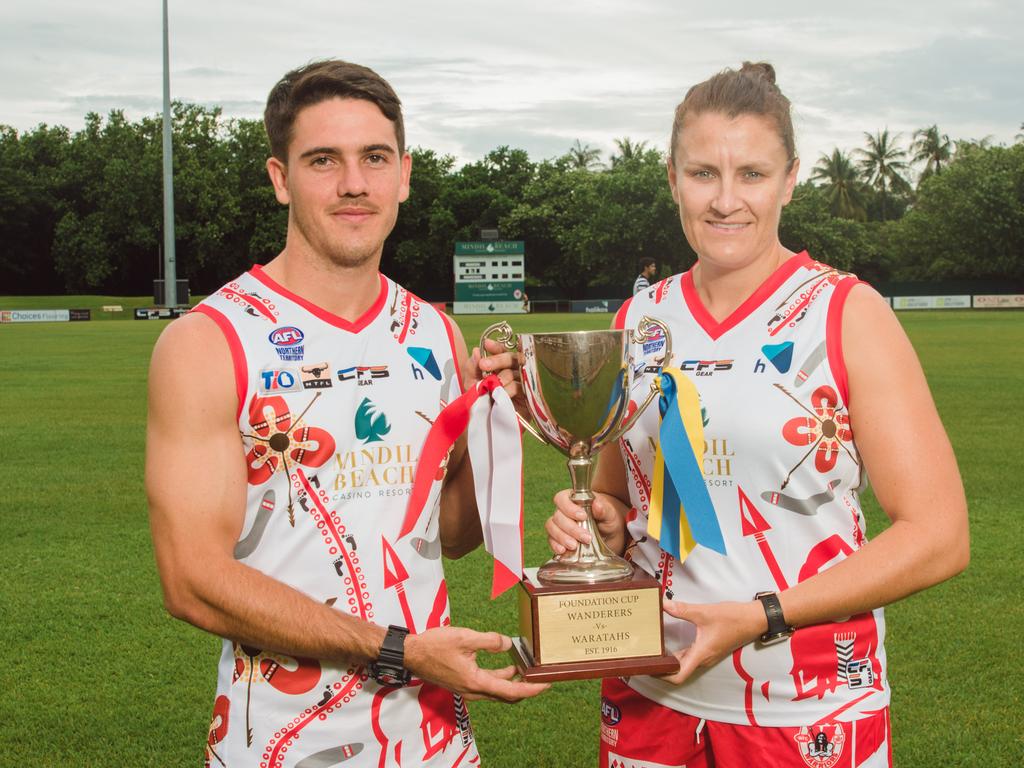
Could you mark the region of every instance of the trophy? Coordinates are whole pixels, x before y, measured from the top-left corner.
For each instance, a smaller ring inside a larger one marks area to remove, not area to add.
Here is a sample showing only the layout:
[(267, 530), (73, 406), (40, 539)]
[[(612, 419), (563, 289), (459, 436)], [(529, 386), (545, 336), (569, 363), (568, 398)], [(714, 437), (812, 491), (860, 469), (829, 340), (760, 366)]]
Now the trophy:
[(491, 339), (521, 353), (521, 381), (533, 424), (520, 417), (521, 425), (543, 443), (550, 444), (567, 456), (573, 490), (570, 498), (587, 513), (580, 525), (590, 534), (590, 543), (555, 557), (538, 569), (527, 569), (519, 591), (519, 623), (521, 636), (513, 639), (512, 655), (523, 679), (533, 682), (676, 672), (679, 662), (664, 650), (660, 583), (608, 549), (593, 522), (591, 480), (597, 452), (602, 446), (618, 441), (660, 392), (654, 382), (642, 403), (630, 413), (634, 362), (643, 356), (631, 354), (636, 345), (664, 339), (663, 365), (671, 359), (671, 341), (665, 324), (645, 316), (635, 331), (611, 330), (516, 335), (506, 321), (488, 327), (480, 340)]

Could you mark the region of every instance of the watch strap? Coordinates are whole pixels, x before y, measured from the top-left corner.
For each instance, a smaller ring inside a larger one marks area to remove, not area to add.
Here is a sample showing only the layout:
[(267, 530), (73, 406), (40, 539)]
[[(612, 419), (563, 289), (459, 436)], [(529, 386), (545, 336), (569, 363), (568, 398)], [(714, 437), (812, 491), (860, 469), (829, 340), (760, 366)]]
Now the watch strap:
[(404, 641), (409, 632), (407, 628), (395, 625), (389, 625), (377, 658), (368, 665), (369, 674), (381, 685), (401, 686), (407, 685), (411, 678), (411, 674), (404, 666)]
[(762, 603), (767, 619), (767, 631), (759, 637), (759, 642), (763, 644), (770, 644), (790, 637), (794, 631), (793, 627), (789, 626), (785, 620), (778, 595), (773, 592), (760, 592), (754, 596)]

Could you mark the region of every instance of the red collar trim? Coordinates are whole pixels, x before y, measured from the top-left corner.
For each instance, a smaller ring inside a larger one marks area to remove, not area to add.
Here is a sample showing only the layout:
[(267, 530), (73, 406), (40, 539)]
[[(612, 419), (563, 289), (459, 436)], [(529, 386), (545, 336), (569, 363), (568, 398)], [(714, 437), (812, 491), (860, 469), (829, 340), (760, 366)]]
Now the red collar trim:
[(369, 325), (379, 314), (386, 304), (388, 291), (388, 282), (386, 277), (379, 273), (380, 285), (379, 294), (372, 306), (361, 316), (353, 322), (325, 310), (281, 285), (271, 278), (260, 265), (256, 264), (249, 270), (252, 276), (267, 287), (297, 304), (328, 324), (353, 333), (357, 333)]
[(680, 282), (684, 299), (689, 310), (696, 321), (712, 340), (716, 340), (745, 319), (766, 300), (801, 267), (808, 265), (811, 261), (807, 251), (802, 251), (788, 259), (753, 292), (746, 300), (721, 322), (716, 321), (705, 307), (695, 287), (693, 277), (693, 268), (684, 273)]

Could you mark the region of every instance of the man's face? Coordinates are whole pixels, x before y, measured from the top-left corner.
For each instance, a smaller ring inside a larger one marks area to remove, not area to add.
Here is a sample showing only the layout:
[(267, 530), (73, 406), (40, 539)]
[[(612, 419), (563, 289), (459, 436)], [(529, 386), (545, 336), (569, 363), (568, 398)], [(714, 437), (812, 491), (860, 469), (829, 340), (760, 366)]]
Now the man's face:
[(647, 279), (653, 278), (657, 270), (656, 264), (650, 264), (643, 269), (643, 274)]
[(279, 203), (290, 205), (288, 239), (339, 266), (357, 267), (379, 258), (385, 240), (395, 224), (399, 204), (408, 198), (411, 156), (399, 154), (393, 123), (371, 101), (333, 98), (302, 109), (294, 120), (287, 165), (272, 157), (267, 164)]
[(669, 181), (687, 240), (703, 262), (727, 269), (742, 267), (767, 253), (778, 244), (778, 228), (782, 207), (790, 201), (797, 176), (798, 162), (789, 164), (786, 151), (775, 124), (766, 116), (744, 114), (731, 118), (721, 113), (709, 112), (688, 119), (679, 134), (674, 163), (669, 163)]

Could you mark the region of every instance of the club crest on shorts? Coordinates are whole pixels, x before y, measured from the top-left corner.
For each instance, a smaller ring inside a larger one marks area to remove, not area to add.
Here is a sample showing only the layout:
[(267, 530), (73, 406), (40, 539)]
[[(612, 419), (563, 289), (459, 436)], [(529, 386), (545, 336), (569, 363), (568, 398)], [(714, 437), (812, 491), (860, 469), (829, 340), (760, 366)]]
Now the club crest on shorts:
[(809, 727), (802, 727), (794, 737), (804, 763), (811, 768), (831, 768), (837, 764), (842, 754), (846, 738), (842, 723), (837, 722), (817, 725)]

